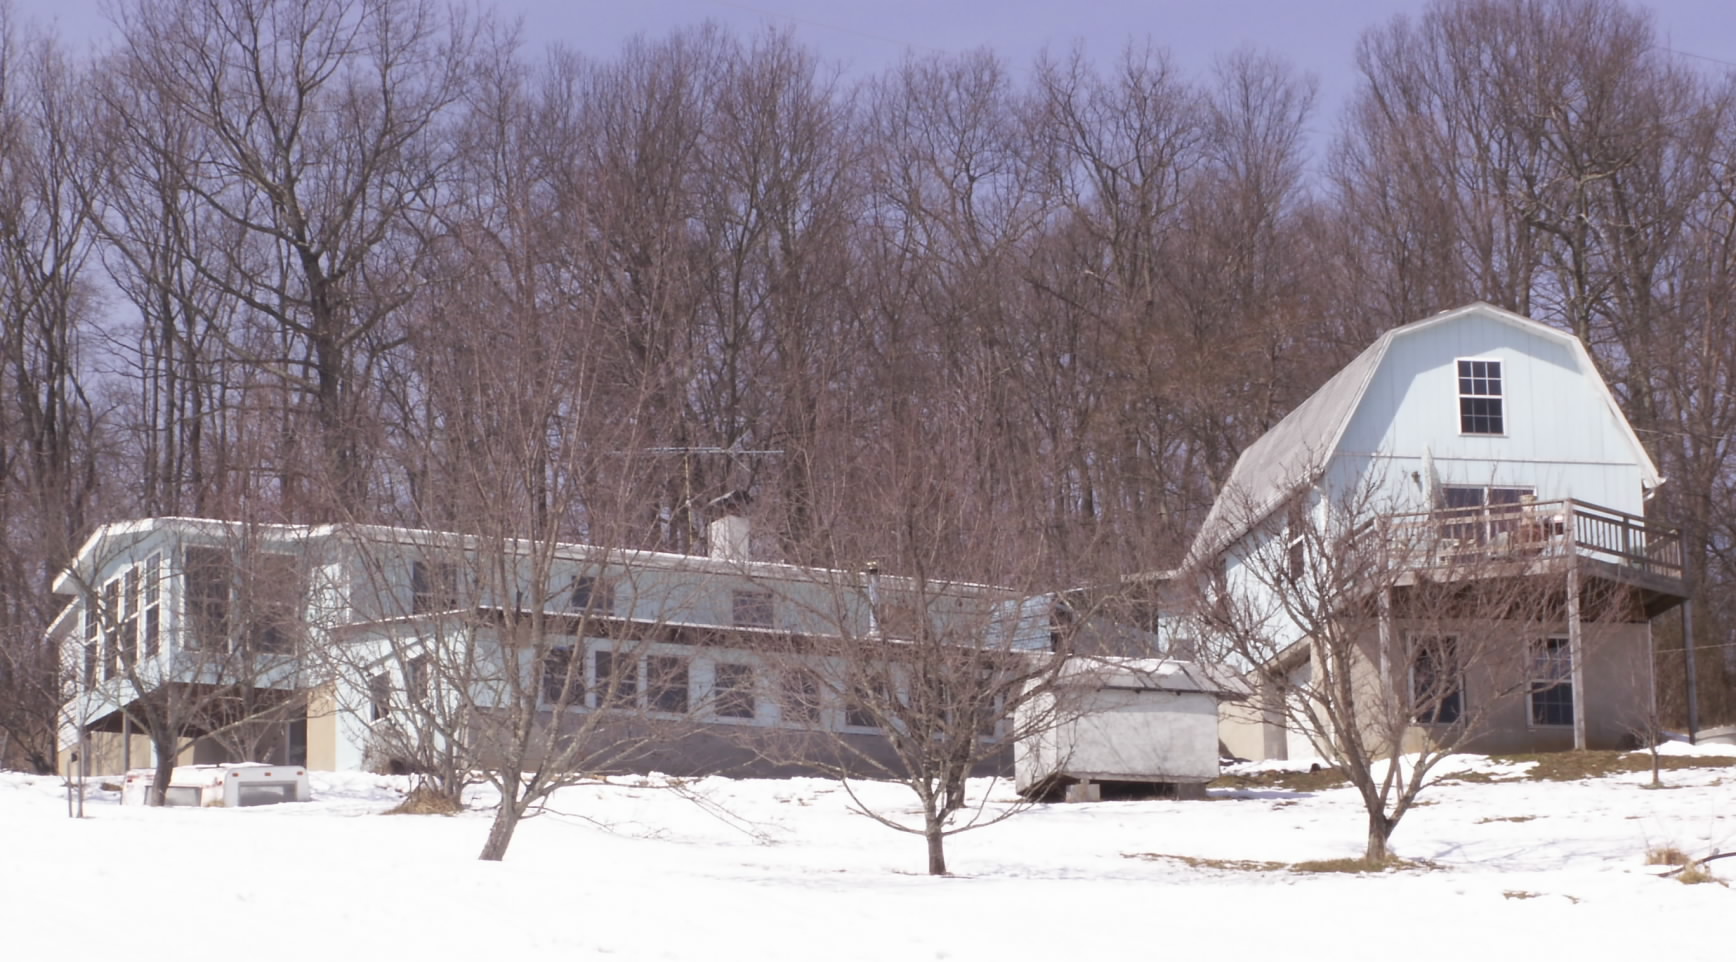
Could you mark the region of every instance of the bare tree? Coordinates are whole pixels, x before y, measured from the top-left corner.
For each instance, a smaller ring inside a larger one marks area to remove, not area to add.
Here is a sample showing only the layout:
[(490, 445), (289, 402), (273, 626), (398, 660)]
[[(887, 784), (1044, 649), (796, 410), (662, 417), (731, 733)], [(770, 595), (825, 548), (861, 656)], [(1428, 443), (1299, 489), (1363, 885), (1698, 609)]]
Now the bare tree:
[(95, 247), (78, 158), (79, 122), (84, 103), (78, 72), (53, 38), (15, 26), (9, 5), (0, 5), (0, 706), (0, 735), (10, 750), (0, 754), (0, 765), (19, 758), (37, 769), (52, 770), (54, 714), (64, 680), (55, 670), (55, 653), (43, 640), (53, 614), (49, 585), (95, 513), (95, 501), (109, 475), (100, 460), (99, 408), (91, 387), (95, 374), (89, 334), (96, 301), (91, 275)]
[[(287, 388), (290, 408), (307, 416), (320, 465), (337, 483), (326, 493), (352, 504), (366, 502), (370, 481), (369, 374), (404, 337), (398, 318), (414, 292), (429, 210), (438, 208), (453, 155), (446, 129), (477, 68), (476, 50), (490, 39), (487, 24), (418, 0), (325, 0), (309, 3), (274, 0), (127, 5), (119, 18), (125, 46), (113, 69), (154, 107), (136, 118), (127, 141), (157, 155), (174, 176), (173, 186), (234, 231), (230, 244), (206, 249), (188, 263), (216, 290), (245, 304), (252, 331), (229, 331), (226, 347)], [(278, 455), (277, 472), (287, 491), (308, 487), (305, 456), (292, 445), (302, 432), (289, 425), (282, 436), (292, 447)]]
[[(767, 746), (778, 760), (819, 767), (839, 777), (861, 811), (885, 827), (923, 837), (930, 874), (948, 873), (944, 841), (952, 835), (997, 823), (1024, 808), (966, 796), (967, 778), (1009, 771), (1013, 744), (1053, 729), (1077, 700), (1053, 697), (1079, 623), (1092, 619), (1082, 596), (1062, 598), (1047, 528), (1024, 510), (1042, 495), (1010, 472), (985, 485), (976, 472), (988, 440), (973, 427), (969, 404), (991, 402), (958, 386), (959, 416), (906, 425), (860, 457), (876, 473), (847, 499), (827, 504), (822, 541), (808, 548), (834, 562), (811, 570), (816, 589), (785, 602), (797, 607), (798, 638), (765, 656), (773, 668), (785, 739)], [(919, 803), (917, 820), (869, 800), (852, 786), (855, 778), (885, 778), (906, 787)]]
[(1369, 487), (1335, 497), (1306, 489), (1281, 506), (1241, 504), (1236, 517), (1256, 536), (1195, 573), (1197, 635), (1211, 661), (1246, 674), (1264, 709), (1309, 740), (1318, 752), (1342, 770), (1360, 796), (1369, 821), (1365, 858), (1374, 864), (1388, 860), (1390, 835), (1430, 782), (1432, 772), (1445, 757), (1470, 747), (1489, 730), (1492, 718), (1522, 694), (1572, 683), (1570, 678), (1551, 673), (1568, 664), (1566, 653), (1533, 645), (1562, 621), (1563, 569), (1576, 559), (1556, 557), (1498, 546), (1498, 535), (1524, 531), (1529, 521), (1515, 505), (1507, 513), (1475, 509), (1395, 520)]

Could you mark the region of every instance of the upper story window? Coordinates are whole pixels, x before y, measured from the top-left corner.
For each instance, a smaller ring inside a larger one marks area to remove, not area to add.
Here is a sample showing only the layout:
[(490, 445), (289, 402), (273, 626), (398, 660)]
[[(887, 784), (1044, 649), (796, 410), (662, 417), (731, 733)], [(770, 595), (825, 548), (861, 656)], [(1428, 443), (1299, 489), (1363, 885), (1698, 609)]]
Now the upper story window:
[(1457, 377), (1461, 434), (1505, 435), (1503, 400), (1502, 362), (1498, 360), (1470, 360), (1462, 359), (1457, 361)]
[(458, 566), (451, 562), (414, 560), (412, 566), (412, 613), (422, 613), (451, 610), (460, 606), (458, 601), (460, 575)]
[(186, 613), (192, 630), (183, 638), (187, 649), (224, 653), (234, 650), (235, 644), (245, 644), (253, 652), (286, 654), (293, 651), (302, 629), (306, 591), (306, 577), (297, 556), (257, 551), (234, 557), (224, 548), (188, 546), (182, 558)]
[(580, 576), (574, 581), (568, 605), (570, 610), (600, 614), (612, 614), (615, 607), (613, 585), (594, 576)]
[(774, 607), (772, 594), (768, 591), (738, 590), (733, 593), (732, 602), (732, 623), (738, 627), (750, 627), (769, 628), (774, 626)]

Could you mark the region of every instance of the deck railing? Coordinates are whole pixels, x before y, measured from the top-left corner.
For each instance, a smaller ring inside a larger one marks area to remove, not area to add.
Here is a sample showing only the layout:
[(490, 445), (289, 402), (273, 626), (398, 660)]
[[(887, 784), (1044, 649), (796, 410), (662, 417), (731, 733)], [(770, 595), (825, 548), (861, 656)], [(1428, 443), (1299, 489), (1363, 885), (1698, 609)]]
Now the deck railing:
[(1489, 505), (1393, 515), (1385, 519), (1388, 535), (1398, 543), (1408, 545), (1417, 553), (1416, 564), (1460, 565), (1481, 561), (1498, 561), (1568, 555), (1595, 559), (1649, 574), (1673, 578), (1683, 577), (1680, 536), (1674, 530), (1651, 524), (1642, 517), (1572, 499)]

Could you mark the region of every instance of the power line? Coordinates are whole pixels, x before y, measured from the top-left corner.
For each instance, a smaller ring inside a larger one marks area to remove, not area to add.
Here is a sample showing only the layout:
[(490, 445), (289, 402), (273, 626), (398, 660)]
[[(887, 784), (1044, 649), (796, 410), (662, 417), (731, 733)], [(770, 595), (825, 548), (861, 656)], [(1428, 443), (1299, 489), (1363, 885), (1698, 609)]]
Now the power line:
[(1736, 61), (1732, 61), (1678, 49), (1667, 43), (1657, 48), (1667, 53), (1723, 65), (1729, 67), (1736, 68)]
[(710, 0), (716, 5), (765, 17), (818, 28), (909, 49), (916, 49), (937, 53), (950, 52), (944, 49), (846, 26), (761, 8), (728, 0)]

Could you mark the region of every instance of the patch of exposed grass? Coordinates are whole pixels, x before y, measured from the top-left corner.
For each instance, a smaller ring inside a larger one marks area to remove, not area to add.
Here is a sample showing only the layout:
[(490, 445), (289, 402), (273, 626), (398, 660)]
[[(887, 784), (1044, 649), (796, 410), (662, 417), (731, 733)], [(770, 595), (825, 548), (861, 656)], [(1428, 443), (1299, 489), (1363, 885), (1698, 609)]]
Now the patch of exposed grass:
[(1301, 873), (1377, 873), (1389, 871), (1411, 869), (1434, 869), (1440, 867), (1424, 860), (1411, 860), (1390, 856), (1383, 860), (1370, 860), (1360, 857), (1304, 861), (1295, 863), (1257, 860), (1225, 859), (1158, 853), (1123, 853), (1124, 858), (1154, 861), (1176, 861), (1193, 868), (1198, 868), (1243, 872), (1270, 872), (1285, 871)]
[(1674, 845), (1668, 844), (1647, 849), (1646, 857), (1646, 865), (1687, 865), (1692, 861), (1690, 857), (1678, 847)]
[(1523, 890), (1507, 890), (1502, 893), (1504, 898), (1512, 900), (1525, 900), (1539, 897), (1540, 893)]
[(1466, 771), (1443, 775), (1439, 780), (1442, 784), (1455, 782), (1464, 783), (1489, 784), (1498, 781), (1491, 773)]
[(1302, 873), (1347, 873), (1352, 874), (1381, 873), (1391, 870), (1414, 867), (1427, 867), (1420, 863), (1412, 862), (1389, 855), (1386, 859), (1370, 859), (1363, 857), (1312, 860), (1295, 863), (1290, 866), (1290, 871)]
[(1301, 792), (1313, 792), (1342, 787), (1349, 784), (1348, 779), (1337, 768), (1322, 768), (1311, 772), (1264, 772), (1223, 775), (1209, 784), (1209, 788), (1248, 789), (1277, 789)]
[(1218, 859), (1190, 856), (1155, 853), (1124, 853), (1123, 857), (1144, 860), (1168, 860), (1177, 861), (1194, 868), (1205, 868), (1229, 871), (1256, 872), (1267, 872), (1283, 870), (1288, 867), (1287, 863), (1255, 860)]
[(1684, 884), (1691, 884), (1716, 883), (1722, 885), (1726, 884), (1700, 862), (1690, 862), (1675, 876), (1678, 881)]
[(1520, 815), (1518, 816), (1509, 816), (1487, 817), (1479, 819), (1475, 824), (1484, 825), (1499, 822), (1524, 823), (1535, 819), (1539, 816), (1531, 815)]
[(463, 811), (463, 805), (457, 800), (420, 785), (413, 789), (402, 802), (382, 814), (390, 815), (454, 815)]
[[(1491, 761), (1505, 763), (1533, 762), (1531, 768), (1518, 778), (1539, 781), (1571, 781), (1602, 777), (1613, 774), (1647, 772), (1651, 769), (1651, 757), (1643, 752), (1593, 751), (1566, 751), (1562, 752), (1490, 756)], [(1663, 756), (1659, 760), (1661, 770), (1680, 770), (1704, 768), (1736, 767), (1736, 757), (1720, 756)], [(1456, 775), (1467, 782), (1474, 779)]]

